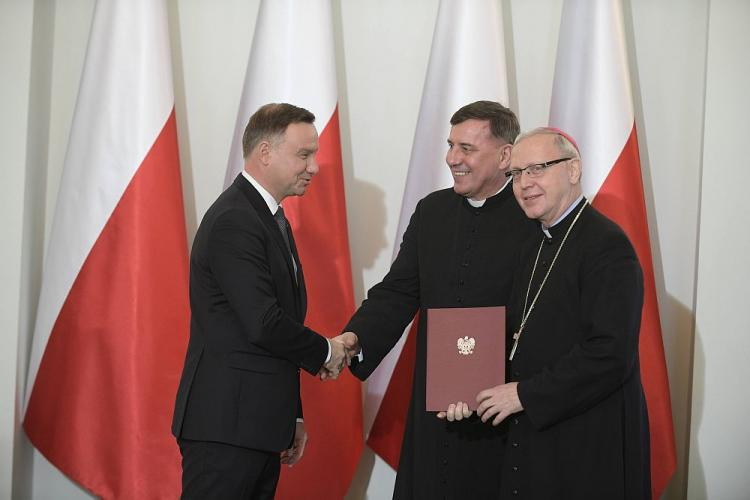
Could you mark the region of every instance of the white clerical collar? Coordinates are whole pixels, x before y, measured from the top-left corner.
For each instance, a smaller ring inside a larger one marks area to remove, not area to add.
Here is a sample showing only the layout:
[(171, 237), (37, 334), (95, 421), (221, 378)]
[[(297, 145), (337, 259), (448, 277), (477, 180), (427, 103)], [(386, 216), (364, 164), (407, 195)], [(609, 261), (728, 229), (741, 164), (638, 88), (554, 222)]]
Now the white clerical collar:
[[(475, 200), (471, 198), (467, 198), (468, 203), (473, 207), (476, 208), (482, 207), (486, 201), (486, 199), (479, 200)], [(504, 185), (495, 193), (491, 196), (490, 197), (494, 196), (500, 193), (507, 186), (510, 181), (510, 179), (508, 179)]]
[(242, 170), (241, 174), (242, 174), (260, 194), (269, 208), (271, 214), (274, 215), (278, 209), (280, 205), (270, 193), (255, 179), (246, 171)]
[(551, 226), (546, 227), (542, 224), (541, 226), (544, 233), (548, 238), (552, 237), (548, 230), (549, 227), (553, 227), (561, 221), (580, 203), (583, 198), (583, 194), (581, 194), (566, 210), (555, 222), (550, 225)]

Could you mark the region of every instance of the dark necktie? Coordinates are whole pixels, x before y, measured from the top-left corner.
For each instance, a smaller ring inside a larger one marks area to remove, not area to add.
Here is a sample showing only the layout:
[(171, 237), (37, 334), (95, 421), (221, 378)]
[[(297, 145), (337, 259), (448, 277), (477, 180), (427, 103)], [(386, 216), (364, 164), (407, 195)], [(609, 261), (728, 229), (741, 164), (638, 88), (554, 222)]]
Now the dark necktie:
[(288, 251), (293, 265), (295, 276), (295, 282), (297, 279), (297, 265), (292, 253), (289, 236), (289, 229), (288, 222), (284, 214), (283, 208), (279, 205), (278, 209), (274, 215), (274, 218), (278, 226), (283, 238), (285, 244)]

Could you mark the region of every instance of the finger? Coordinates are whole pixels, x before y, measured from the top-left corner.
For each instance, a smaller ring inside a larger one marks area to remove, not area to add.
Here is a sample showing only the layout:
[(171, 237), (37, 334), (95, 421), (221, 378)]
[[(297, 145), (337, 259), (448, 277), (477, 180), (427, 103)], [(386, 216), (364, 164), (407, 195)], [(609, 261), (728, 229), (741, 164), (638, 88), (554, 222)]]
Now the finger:
[(495, 418), (493, 420), (492, 425), (495, 426), (499, 425), (506, 417), (507, 415), (506, 416), (503, 412), (499, 412)]
[(301, 448), (299, 448), (295, 454), (294, 459), (294, 463), (296, 463), (300, 461), (302, 457), (303, 453), (303, 449)]
[(491, 402), (488, 400), (483, 400), (477, 407), (476, 411), (477, 415), (481, 417), (486, 410), (491, 406)]
[(492, 397), (492, 391), (489, 389), (485, 389), (478, 393), (476, 397), (476, 402), (479, 403), (491, 397)]
[(441, 419), (445, 419), (447, 415), (446, 412), (445, 412), (442, 411), (437, 413), (437, 418)]
[(485, 411), (481, 417), (482, 422), (486, 422), (495, 415), (500, 412), (500, 409), (494, 406), (489, 408)]
[(469, 418), (472, 414), (473, 413), (469, 408), (468, 404), (464, 403), (462, 407), (463, 413), (464, 418)]
[(446, 412), (448, 421), (453, 422), (455, 418), (455, 404), (450, 404)]
[(456, 421), (461, 421), (463, 418), (463, 405), (465, 404), (459, 401), (456, 405), (454, 413), (454, 417)]

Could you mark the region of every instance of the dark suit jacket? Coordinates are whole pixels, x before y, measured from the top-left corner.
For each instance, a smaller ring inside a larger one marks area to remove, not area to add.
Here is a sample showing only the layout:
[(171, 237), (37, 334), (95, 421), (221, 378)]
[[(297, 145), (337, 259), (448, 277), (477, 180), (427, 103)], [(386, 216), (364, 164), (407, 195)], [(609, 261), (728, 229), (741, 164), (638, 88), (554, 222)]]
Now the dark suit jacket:
[[(185, 363), (177, 394), (172, 431), (177, 438), (219, 442), (273, 452), (287, 449), (293, 437), (296, 418), (302, 414), (299, 392), (299, 367), (315, 375), (324, 363), (328, 349), (326, 339), (303, 325), (306, 309), (304, 281), (300, 265), (296, 283), (291, 261), (280, 231), (262, 196), (246, 179), (239, 175), (206, 212), (194, 240), (190, 261), (191, 332)], [(292, 239), (292, 250), (298, 263), (296, 248)]]

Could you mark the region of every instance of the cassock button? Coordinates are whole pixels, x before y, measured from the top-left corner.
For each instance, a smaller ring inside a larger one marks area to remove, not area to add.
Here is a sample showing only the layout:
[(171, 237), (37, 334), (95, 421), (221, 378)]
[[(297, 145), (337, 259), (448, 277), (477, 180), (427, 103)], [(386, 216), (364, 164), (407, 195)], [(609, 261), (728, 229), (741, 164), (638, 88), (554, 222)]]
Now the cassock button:
[(513, 472), (518, 472), (519, 468), (518, 466), (513, 466), (512, 469)]
[(448, 465), (448, 459), (443, 459), (442, 463), (444, 464), (442, 465)]
[(466, 261), (465, 261), (461, 263), (461, 266), (464, 267), (468, 267), (469, 263)]
[(476, 233), (477, 232), (477, 228), (475, 227), (471, 229), (472, 234), (473, 233)]
[(462, 303), (462, 299), (463, 298), (459, 297), (456, 299), (458, 303)]
[(475, 211), (474, 214), (475, 216), (479, 216), (481, 213), (479, 211)]
[(519, 422), (518, 418), (514, 418), (513, 422), (516, 426)]
[(518, 491), (519, 490), (516, 489), (512, 490), (512, 494), (515, 495), (519, 494), (518, 493)]
[(514, 377), (520, 377), (520, 373), (518, 371), (514, 371), (513, 374)]
[(458, 284), (460, 285), (458, 286), (462, 286), (466, 283), (465, 282), (464, 280), (459, 280)]
[(468, 251), (471, 247), (471, 244), (466, 244), (466, 247), (465, 247)]
[(513, 448), (516, 448), (520, 445), (516, 442), (513, 442), (512, 445)]
[(443, 444), (445, 448), (449, 447), (449, 445), (448, 441), (444, 441)]

